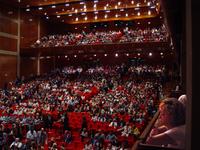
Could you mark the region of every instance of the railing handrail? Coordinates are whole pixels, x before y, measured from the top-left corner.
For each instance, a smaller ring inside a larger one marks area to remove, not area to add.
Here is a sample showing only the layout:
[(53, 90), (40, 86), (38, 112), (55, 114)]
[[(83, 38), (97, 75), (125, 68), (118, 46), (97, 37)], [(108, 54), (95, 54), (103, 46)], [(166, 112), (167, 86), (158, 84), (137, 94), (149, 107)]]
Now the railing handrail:
[(147, 137), (155, 123), (159, 115), (159, 111), (157, 111), (154, 116), (153, 118), (142, 133), (139, 138), (135, 143), (132, 148), (132, 150), (137, 150), (138, 144), (139, 144), (145, 140), (146, 140)]

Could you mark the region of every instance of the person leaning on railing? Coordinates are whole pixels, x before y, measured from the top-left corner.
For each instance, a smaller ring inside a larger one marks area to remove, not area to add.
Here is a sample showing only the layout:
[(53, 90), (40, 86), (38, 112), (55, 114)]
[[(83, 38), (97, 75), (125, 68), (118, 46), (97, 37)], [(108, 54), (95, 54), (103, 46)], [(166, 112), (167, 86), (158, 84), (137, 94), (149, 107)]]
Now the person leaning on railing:
[(163, 100), (159, 106), (159, 108), (160, 114), (157, 122), (156, 123), (156, 127), (152, 129), (148, 138), (147, 139), (146, 143), (148, 144), (164, 146), (176, 148), (180, 149), (184, 149), (185, 145), (185, 108), (182, 103), (175, 98), (165, 98), (167, 99)]

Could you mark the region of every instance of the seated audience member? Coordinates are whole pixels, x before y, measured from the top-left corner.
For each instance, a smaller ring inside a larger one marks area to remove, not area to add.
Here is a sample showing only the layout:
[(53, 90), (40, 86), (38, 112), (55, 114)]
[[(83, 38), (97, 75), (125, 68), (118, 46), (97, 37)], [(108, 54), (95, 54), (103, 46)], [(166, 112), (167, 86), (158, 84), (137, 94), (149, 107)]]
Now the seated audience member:
[(27, 133), (26, 135), (27, 141), (28, 146), (33, 147), (31, 146), (35, 146), (37, 138), (37, 133), (33, 128), (32, 126), (31, 128)]
[(84, 129), (83, 127), (83, 129), (80, 134), (81, 137), (81, 141), (85, 141), (83, 140), (88, 137), (88, 132), (85, 127)]
[(14, 140), (10, 146), (10, 149), (15, 149), (13, 150), (18, 149), (22, 149), (23, 143), (22, 145), (22, 141), (21, 143), (19, 138), (15, 138), (15, 142)]
[(146, 142), (149, 144), (164, 146), (182, 149), (184, 149), (185, 145), (185, 110), (183, 104), (180, 102), (175, 98), (168, 98), (164, 100), (163, 100), (160, 105), (159, 108), (160, 114), (158, 120), (157, 125), (158, 126), (153, 129), (152, 130), (149, 137), (148, 137)]
[(92, 150), (93, 148), (92, 144), (89, 139), (84, 146), (83, 150)]
[(72, 136), (71, 131), (65, 130), (64, 135), (64, 140), (66, 143), (70, 143), (72, 140)]
[(126, 125), (116, 131), (121, 131), (121, 136), (126, 136), (127, 137), (131, 134), (133, 129), (132, 128), (131, 126), (127, 121)]
[(37, 142), (38, 146), (44, 146), (45, 144), (46, 142), (47, 144), (47, 134), (45, 130), (44, 132), (44, 128), (40, 128), (42, 129), (38, 131), (37, 134)]

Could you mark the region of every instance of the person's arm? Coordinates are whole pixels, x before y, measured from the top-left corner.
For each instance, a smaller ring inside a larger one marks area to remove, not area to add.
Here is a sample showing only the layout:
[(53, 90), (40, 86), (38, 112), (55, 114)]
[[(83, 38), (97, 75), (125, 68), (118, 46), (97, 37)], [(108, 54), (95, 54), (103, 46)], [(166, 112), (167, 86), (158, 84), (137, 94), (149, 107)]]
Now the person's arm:
[(153, 128), (150, 133), (150, 136), (153, 136), (164, 132), (168, 130), (166, 126), (162, 126), (154, 128)]
[(146, 142), (147, 144), (158, 145), (162, 145), (175, 144), (174, 140), (171, 138), (165, 133), (160, 133), (162, 134), (158, 134), (153, 136), (148, 137), (147, 141)]

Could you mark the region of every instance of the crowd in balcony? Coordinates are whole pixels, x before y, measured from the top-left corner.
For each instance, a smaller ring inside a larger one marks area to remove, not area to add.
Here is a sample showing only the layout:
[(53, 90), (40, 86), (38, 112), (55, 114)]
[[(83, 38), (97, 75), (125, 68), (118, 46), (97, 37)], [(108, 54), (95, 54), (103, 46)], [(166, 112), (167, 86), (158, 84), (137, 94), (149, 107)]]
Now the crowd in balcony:
[[(20, 81), (10, 83), (7, 88), (0, 90), (0, 148), (27, 149), (34, 149), (39, 148), (48, 149), (65, 149), (65, 147), (72, 148), (85, 149), (97, 149), (108, 148), (125, 149), (131, 147), (134, 142), (142, 132), (149, 119), (154, 115), (157, 110), (155, 104), (162, 95), (162, 85), (160, 80), (164, 73), (165, 66), (151, 66), (147, 65), (133, 66), (124, 64), (113, 66), (78, 67), (70, 66), (60, 70), (58, 69), (45, 76), (36, 78), (26, 82)], [(139, 75), (143, 75), (142, 79)]]
[(136, 29), (136, 30), (126, 28), (122, 30), (116, 31), (109, 31), (101, 32), (97, 31), (88, 33), (82, 31), (82, 33), (70, 33), (62, 35), (52, 35), (44, 36), (40, 39), (39, 39), (33, 44), (30, 46), (35, 48), (38, 47), (62, 47), (70, 45), (93, 45), (104, 44), (121, 43), (125, 43), (150, 42), (160, 42), (167, 41), (168, 39), (168, 34), (166, 29), (164, 25), (159, 28)]

